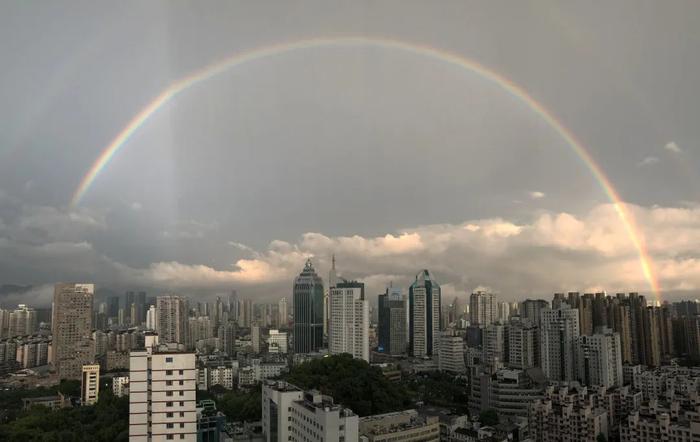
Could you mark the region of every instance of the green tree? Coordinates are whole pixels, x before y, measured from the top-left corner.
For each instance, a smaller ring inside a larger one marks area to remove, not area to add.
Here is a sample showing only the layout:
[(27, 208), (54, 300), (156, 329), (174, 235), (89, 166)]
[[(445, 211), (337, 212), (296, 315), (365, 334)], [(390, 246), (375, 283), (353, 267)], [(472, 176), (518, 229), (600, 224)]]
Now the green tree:
[(479, 417), (479, 421), (480, 421), (482, 425), (489, 426), (496, 426), (499, 422), (499, 418), (496, 410), (492, 409), (488, 409), (481, 412)]

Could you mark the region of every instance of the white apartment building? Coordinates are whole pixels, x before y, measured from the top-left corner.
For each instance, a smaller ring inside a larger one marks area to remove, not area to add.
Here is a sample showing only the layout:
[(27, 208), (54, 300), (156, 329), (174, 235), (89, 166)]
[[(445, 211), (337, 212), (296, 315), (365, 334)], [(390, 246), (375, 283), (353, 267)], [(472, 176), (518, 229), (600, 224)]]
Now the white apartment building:
[(96, 364), (84, 365), (82, 368), (81, 397), (81, 405), (93, 405), (97, 403), (99, 394), (99, 383), (100, 365)]
[(118, 397), (121, 397), (129, 393), (129, 376), (118, 376), (113, 378), (113, 382), (112, 386), (113, 394)]
[(612, 332), (608, 327), (588, 336), (579, 336), (576, 341), (578, 379), (585, 385), (610, 387), (623, 385), (623, 377), (620, 334)]
[(369, 361), (369, 306), (364, 294), (364, 283), (344, 281), (337, 283), (335, 287), (330, 287), (329, 298), (330, 319), (329, 328), (329, 353), (334, 354), (349, 353), (355, 358)]
[(524, 320), (511, 320), (506, 327), (506, 340), (508, 343), (508, 349), (507, 360), (510, 367), (522, 369), (532, 368), (538, 365), (538, 342), (537, 338), (538, 330), (537, 326), (530, 321), (526, 319)]
[(176, 440), (195, 442), (197, 438), (197, 429), (195, 387), (196, 377), (195, 354), (176, 351), (176, 346), (157, 346), (157, 336), (147, 335), (146, 340), (146, 351), (131, 351), (130, 356), (130, 387), (129, 440), (133, 442), (153, 442)]
[(360, 438), (358, 432), (359, 418), (352, 411), (339, 405), (334, 404), (332, 398), (322, 395), (316, 391), (305, 392), (290, 384), (283, 382), (269, 382), (262, 386), (262, 411), (263, 437), (266, 442), (281, 441), (303, 442), (310, 441), (327, 442), (356, 441)]
[(286, 332), (281, 332), (278, 330), (273, 329), (269, 331), (268, 344), (268, 352), (271, 353), (287, 354), (288, 350), (288, 338)]
[(497, 320), (497, 308), (495, 294), (478, 291), (470, 295), (470, 305), (469, 312), (471, 325), (487, 326)]

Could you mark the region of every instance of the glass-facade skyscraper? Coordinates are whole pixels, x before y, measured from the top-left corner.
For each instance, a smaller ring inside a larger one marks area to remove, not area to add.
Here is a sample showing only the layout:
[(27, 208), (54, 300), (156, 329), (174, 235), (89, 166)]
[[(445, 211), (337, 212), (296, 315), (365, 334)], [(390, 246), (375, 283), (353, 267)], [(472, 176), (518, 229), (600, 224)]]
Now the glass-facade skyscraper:
[(310, 259), (309, 259), (298, 277), (294, 280), (293, 294), (294, 326), (294, 353), (310, 353), (319, 351), (323, 344), (324, 298), (323, 281), (317, 274)]
[(416, 277), (415, 282), (409, 287), (409, 351), (413, 357), (429, 357), (437, 347), (439, 336), (441, 312), (441, 290), (437, 282), (432, 280), (428, 270), (423, 270)]

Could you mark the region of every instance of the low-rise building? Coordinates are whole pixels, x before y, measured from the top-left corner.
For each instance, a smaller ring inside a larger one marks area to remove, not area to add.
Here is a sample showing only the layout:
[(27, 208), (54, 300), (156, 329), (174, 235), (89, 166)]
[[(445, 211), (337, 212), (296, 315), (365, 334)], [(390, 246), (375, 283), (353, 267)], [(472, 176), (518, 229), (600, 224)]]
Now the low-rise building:
[(111, 380), (113, 380), (112, 389), (114, 396), (121, 397), (129, 394), (129, 376), (116, 376)]
[(651, 400), (647, 405), (643, 406), (638, 410), (632, 411), (628, 418), (623, 421), (620, 427), (620, 442), (687, 442), (700, 440), (700, 406), (690, 409), (681, 407), (677, 401), (669, 404), (662, 404), (655, 400)]
[(305, 391), (285, 382), (265, 382), (262, 391), (262, 406), (263, 434), (267, 442), (278, 441), (304, 442), (309, 441), (347, 442), (359, 440), (358, 428), (359, 420), (357, 415), (350, 410), (334, 403), (331, 397), (323, 395), (316, 391)]
[(439, 418), (436, 416), (422, 416), (414, 409), (364, 417), (359, 420), (359, 429), (360, 441), (373, 442), (423, 441), (428, 442), (432, 441), (436, 442), (440, 441), (440, 429)]

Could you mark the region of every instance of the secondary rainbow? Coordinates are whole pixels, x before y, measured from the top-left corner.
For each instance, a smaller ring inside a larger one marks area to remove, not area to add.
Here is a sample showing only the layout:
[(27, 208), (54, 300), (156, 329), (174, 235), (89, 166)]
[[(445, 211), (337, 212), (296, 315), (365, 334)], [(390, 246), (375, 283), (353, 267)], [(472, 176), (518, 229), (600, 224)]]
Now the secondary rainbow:
[(445, 63), (467, 70), (497, 85), (522, 102), (545, 121), (549, 126), (561, 136), (588, 168), (593, 176), (612, 203), (626, 231), (638, 254), (642, 273), (657, 300), (660, 300), (660, 289), (657, 277), (653, 267), (652, 260), (647, 251), (644, 240), (637, 227), (633, 216), (601, 168), (571, 131), (562, 124), (553, 114), (521, 87), (511, 80), (475, 61), (455, 53), (421, 44), (410, 43), (381, 37), (352, 37), (306, 39), (261, 47), (233, 55), (204, 67), (172, 83), (135, 115), (102, 152), (82, 179), (71, 200), (73, 206), (77, 206), (98, 176), (117, 153), (148, 119), (178, 94), (197, 84), (233, 68), (249, 62), (295, 51), (316, 48), (373, 47), (402, 51)]

